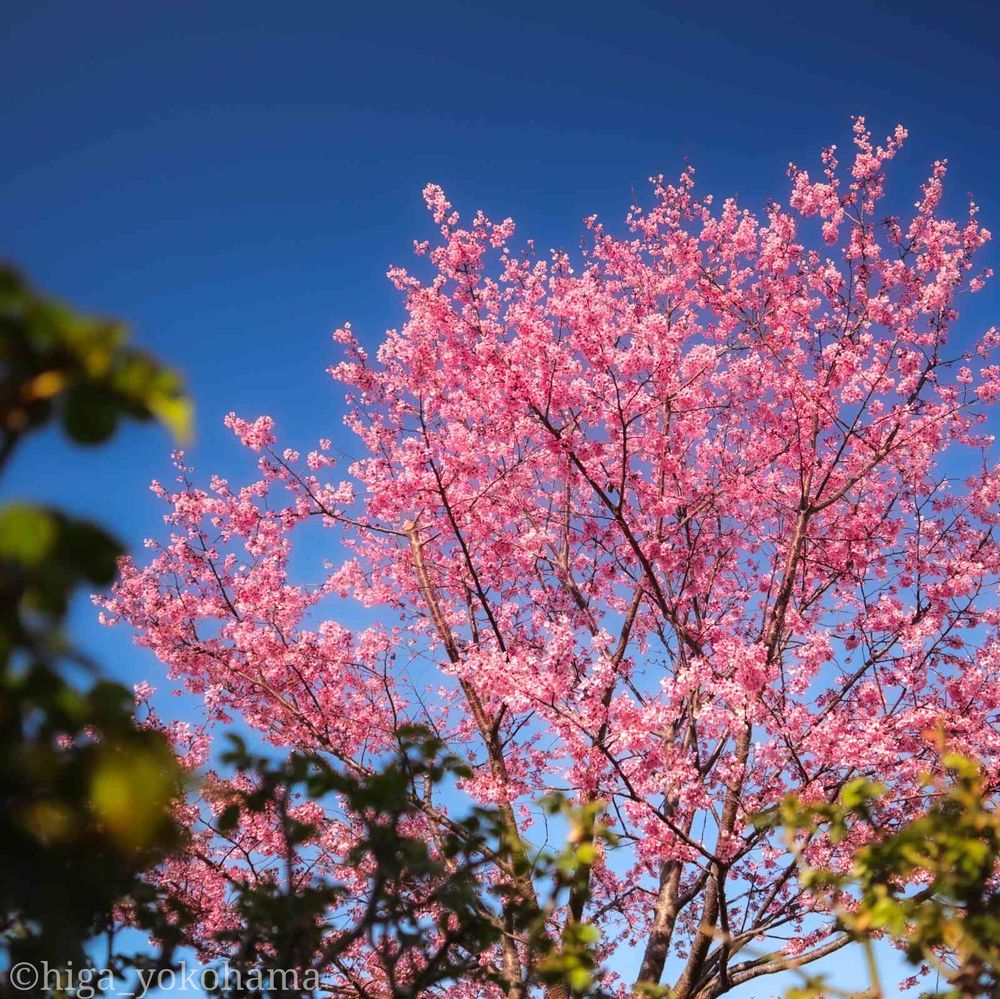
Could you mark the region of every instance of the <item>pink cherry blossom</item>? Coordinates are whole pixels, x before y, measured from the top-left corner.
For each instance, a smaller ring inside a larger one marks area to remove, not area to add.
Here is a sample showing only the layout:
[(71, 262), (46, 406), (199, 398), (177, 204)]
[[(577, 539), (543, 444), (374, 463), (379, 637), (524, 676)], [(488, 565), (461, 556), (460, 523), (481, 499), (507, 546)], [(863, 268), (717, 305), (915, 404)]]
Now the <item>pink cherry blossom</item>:
[[(996, 329), (980, 337), (959, 322), (963, 295), (982, 286), (974, 255), (989, 238), (972, 205), (965, 221), (939, 215), (946, 165), (935, 162), (911, 220), (884, 219), (885, 170), (907, 136), (902, 127), (880, 145), (858, 119), (853, 160), (842, 173), (833, 146), (823, 154), (819, 180), (793, 166), (788, 206), (757, 212), (696, 194), (693, 169), (671, 184), (654, 177), (651, 203), (632, 207), (622, 235), (589, 218), (587, 247), (577, 255), (517, 248), (513, 222), (463, 221), (436, 185), (423, 191), (439, 238), (418, 246), (415, 270), (390, 269), (408, 315), (370, 356), (347, 324), (334, 337), (345, 356), (330, 370), (347, 389), (347, 423), (362, 452), (335, 480), (328, 438), (306, 456), (278, 447), (270, 419), (225, 421), (258, 459), (248, 483), (197, 485), (183, 465), (174, 488), (162, 488), (168, 531), (144, 566), (126, 561), (104, 616), (127, 622), (173, 678), (205, 698), (208, 719), (237, 718), (278, 747), (318, 750), (354, 769), (375, 766), (403, 721), (432, 725), (475, 769), (453, 796), (424, 808), (427, 835), (473, 800), (497, 804), (528, 840), (535, 836), (535, 799), (553, 787), (604, 805), (621, 845), (598, 856), (583, 917), (601, 926), (606, 954), (633, 973), (617, 987), (669, 980), (679, 998), (716, 994), (779, 969), (754, 955), (780, 949), (802, 965), (846, 944), (827, 911), (803, 892), (781, 835), (751, 821), (788, 792), (830, 800), (851, 777), (873, 776), (890, 788), (880, 820), (889, 828), (921, 807), (921, 773), (939, 766), (934, 729), (998, 776), (1000, 616), (997, 601), (1000, 477), (986, 423), (1000, 397)], [(251, 878), (191, 809), (196, 849), (167, 875), (203, 916), (203, 941), (231, 923), (226, 878)], [(319, 864), (351, 884), (342, 860), (357, 830), (334, 813), (321, 820)], [(360, 945), (329, 978), (348, 993), (379, 995), (376, 966)], [(838, 866), (858, 844), (815, 839), (809, 859)], [(274, 831), (264, 822), (237, 831), (255, 851), (272, 851)], [(206, 744), (188, 731), (179, 750), (200, 761)], [(483, 992), (456, 984), (453, 999)]]

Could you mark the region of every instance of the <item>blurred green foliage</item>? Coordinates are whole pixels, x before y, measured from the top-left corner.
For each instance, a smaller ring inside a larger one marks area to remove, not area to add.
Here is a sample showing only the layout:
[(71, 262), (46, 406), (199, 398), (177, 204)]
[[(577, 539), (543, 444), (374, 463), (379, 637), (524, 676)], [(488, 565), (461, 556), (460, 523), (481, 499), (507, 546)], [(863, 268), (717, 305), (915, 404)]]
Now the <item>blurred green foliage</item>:
[[(133, 698), (125, 688), (95, 677), (88, 687), (70, 682), (70, 668), (97, 669), (63, 631), (63, 623), (71, 599), (81, 586), (103, 587), (112, 581), (122, 546), (102, 526), (50, 507), (15, 501), (0, 508), (0, 803), (3, 819), (3, 860), (0, 878), (0, 947), (8, 961), (84, 962), (84, 944), (111, 924), (113, 909), (123, 903), (143, 908), (147, 891), (138, 876), (178, 844), (181, 834), (171, 818), (171, 804), (181, 790), (180, 775), (171, 749), (159, 734), (135, 726)], [(9, 459), (36, 432), (58, 423), (73, 442), (95, 445), (108, 439), (123, 419), (157, 420), (178, 436), (189, 434), (192, 410), (176, 374), (130, 346), (122, 325), (83, 316), (36, 293), (13, 267), (0, 266), (0, 474), (7, 471)]]
[(72, 440), (84, 444), (97, 444), (109, 439), (122, 419), (158, 420), (180, 439), (189, 436), (193, 411), (178, 374), (128, 344), (128, 331), (121, 323), (85, 316), (34, 291), (14, 268), (0, 264), (0, 423), (4, 435), (0, 451), (3, 461), (25, 435), (56, 419)]
[[(362, 940), (378, 962), (392, 999), (410, 999), (446, 981), (479, 974), (478, 956), (498, 941), (495, 915), (482, 907), (477, 874), (485, 862), (487, 831), (495, 825), (489, 809), (473, 812), (434, 843), (406, 830), (419, 816), (415, 789), (421, 793), (466, 770), (429, 732), (410, 728), (399, 731), (399, 750), (378, 772), (354, 773), (333, 767), (323, 756), (296, 753), (278, 762), (250, 754), (237, 735), (222, 762), (249, 776), (252, 790), (233, 792), (217, 819), (218, 832), (228, 834), (240, 821), (265, 812), (278, 816), (285, 854), (284, 875), (235, 887), (235, 906), (241, 925), (220, 938), (237, 957), (227, 963), (246, 980), (253, 969), (295, 969), (300, 984), (309, 982), (308, 971), (323, 973)], [(302, 856), (321, 830), (291, 817), (291, 803), (298, 797), (320, 802), (333, 796), (333, 807), (362, 823), (359, 844), (340, 860), (366, 874), (367, 890), (363, 896), (347, 893), (344, 886), (316, 873), (302, 881)], [(363, 909), (361, 917), (344, 923), (344, 904)]]
[[(911, 964), (929, 966), (946, 988), (922, 994), (939, 999), (968, 999), (1000, 996), (1000, 887), (996, 878), (1000, 861), (1000, 820), (993, 797), (977, 763), (957, 753), (942, 753), (943, 774), (926, 775), (929, 806), (921, 815), (886, 834), (880, 834), (879, 803), (886, 789), (862, 777), (846, 784), (835, 803), (815, 804), (789, 796), (780, 807), (780, 818), (793, 848), (800, 856), (805, 843), (822, 828), (836, 844), (843, 841), (855, 824), (862, 823), (876, 832), (867, 844), (856, 851), (846, 872), (804, 867), (803, 882), (813, 892), (829, 898), (842, 928), (866, 949), (873, 985), (860, 995), (882, 997), (872, 946), (873, 939), (887, 938), (900, 944)], [(844, 993), (821, 979), (808, 979), (803, 987), (788, 994), (793, 999)]]
[[(569, 890), (585, 891), (583, 870), (594, 863), (595, 839), (612, 840), (601, 827), (584, 838), (602, 809), (596, 803), (580, 808), (553, 794), (541, 803), (546, 813), (563, 815), (570, 831), (562, 851), (523, 847), (504, 854), (523, 859), (530, 870), (511, 870), (509, 879), (491, 879), (488, 872), (502, 854), (508, 828), (499, 809), (481, 806), (435, 831), (430, 839), (413, 831), (423, 829), (423, 805), (438, 786), (471, 775), (467, 764), (451, 754), (433, 732), (415, 725), (399, 729), (397, 752), (377, 771), (357, 773), (334, 766), (322, 756), (296, 753), (281, 762), (249, 753), (241, 738), (231, 735), (232, 748), (221, 761), (249, 778), (249, 790), (231, 790), (215, 821), (218, 833), (228, 835), (243, 821), (265, 813), (279, 816), (284, 847), (284, 876), (233, 885), (240, 926), (219, 936), (233, 957), (227, 963), (238, 981), (251, 981), (255, 970), (267, 981), (269, 971), (294, 970), (299, 988), (282, 995), (311, 996), (316, 990), (310, 986), (360, 942), (382, 971), (385, 999), (417, 999), (450, 982), (495, 984), (510, 994), (531, 994), (532, 986), (548, 986), (551, 995), (600, 997), (593, 950), (599, 931), (587, 923), (570, 920), (558, 941), (550, 936), (550, 920)], [(360, 824), (361, 837), (341, 862), (365, 874), (367, 888), (360, 896), (302, 863), (321, 830), (291, 817), (291, 802), (323, 801), (332, 795), (335, 807)], [(490, 959), (506, 932), (513, 932), (529, 962), (526, 981), (508, 982)], [(522, 873), (548, 886), (548, 899), (540, 904), (517, 890)], [(344, 904), (363, 909), (360, 917), (344, 920)], [(513, 924), (505, 926), (503, 914), (514, 912)], [(230, 990), (227, 997), (252, 994)], [(307, 881), (298, 873), (310, 869)]]

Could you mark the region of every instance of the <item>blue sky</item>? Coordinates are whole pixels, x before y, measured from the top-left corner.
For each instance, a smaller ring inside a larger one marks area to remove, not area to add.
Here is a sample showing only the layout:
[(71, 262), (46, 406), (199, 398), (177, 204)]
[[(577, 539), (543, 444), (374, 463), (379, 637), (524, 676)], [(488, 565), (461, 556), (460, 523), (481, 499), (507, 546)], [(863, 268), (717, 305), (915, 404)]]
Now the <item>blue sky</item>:
[[(850, 143), (850, 115), (863, 112), (879, 134), (904, 121), (912, 138), (890, 181), (908, 203), (930, 160), (950, 156), (952, 192), (974, 191), (987, 223), (1000, 230), (996, 35), (1000, 14), (968, 4), (895, 6), (718, 4), (699, 12), (689, 4), (464, 5), (50, 2), (10, 0), (0, 34), (0, 91), (4, 96), (0, 190), (4, 255), (19, 262), (40, 286), (86, 308), (127, 318), (139, 341), (185, 371), (199, 408), (193, 460), (201, 469), (228, 468), (239, 456), (220, 420), (228, 410), (275, 415), (284, 439), (301, 444), (340, 430), (339, 392), (324, 371), (336, 356), (328, 332), (348, 319), (369, 344), (402, 319), (401, 302), (384, 277), (387, 264), (408, 261), (412, 239), (433, 236), (419, 193), (429, 179), (443, 184), (457, 207), (517, 218), (521, 233), (542, 245), (576, 246), (583, 217), (596, 211), (613, 224), (651, 172), (677, 173), (688, 159), (697, 166), (699, 187), (756, 206), (787, 191), (786, 162), (813, 165), (821, 145)], [(150, 477), (167, 474), (169, 441), (156, 431), (135, 429), (105, 451), (78, 454), (51, 440), (22, 452), (11, 473), (17, 489), (108, 515), (133, 544), (150, 531), (159, 510), (145, 489)]]
[[(688, 159), (697, 166), (699, 187), (757, 206), (787, 191), (786, 162), (813, 165), (823, 144), (849, 145), (850, 115), (865, 114), (879, 135), (903, 121), (912, 137), (891, 181), (906, 204), (932, 159), (950, 157), (952, 191), (975, 193), (987, 225), (1000, 231), (997, 11), (969, 3), (799, 4), (444, 4), (8, 2), (0, 31), (0, 89), (4, 104), (0, 172), (1, 254), (20, 263), (40, 286), (86, 308), (127, 318), (141, 343), (186, 372), (198, 409), (197, 440), (188, 452), (199, 469), (238, 474), (247, 465), (220, 422), (226, 412), (273, 414), (288, 444), (307, 445), (319, 436), (342, 436), (338, 390), (324, 372), (335, 356), (329, 332), (347, 319), (370, 345), (402, 319), (401, 303), (384, 277), (387, 264), (407, 261), (412, 240), (433, 235), (419, 196), (426, 181), (440, 182), (460, 209), (512, 217), (541, 246), (575, 246), (586, 214), (617, 221), (651, 172), (676, 174)], [(158, 530), (159, 507), (147, 490), (149, 479), (170, 475), (167, 435), (146, 428), (128, 430), (109, 448), (83, 454), (49, 437), (18, 455), (3, 492), (48, 499), (110, 521), (132, 546)], [(89, 606), (75, 614), (88, 645), (123, 679), (156, 672), (124, 635), (95, 628)], [(995, 316), (996, 293), (989, 292), (976, 307)]]

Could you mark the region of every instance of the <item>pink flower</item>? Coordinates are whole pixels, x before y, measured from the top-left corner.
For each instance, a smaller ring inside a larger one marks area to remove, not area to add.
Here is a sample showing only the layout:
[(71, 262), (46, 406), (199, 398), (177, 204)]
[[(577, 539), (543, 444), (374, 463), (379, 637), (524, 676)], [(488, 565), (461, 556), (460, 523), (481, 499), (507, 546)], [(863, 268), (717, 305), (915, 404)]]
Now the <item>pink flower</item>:
[[(836, 923), (820, 903), (804, 913), (786, 842), (750, 822), (792, 790), (826, 801), (850, 777), (864, 772), (886, 784), (885, 820), (898, 823), (921, 807), (922, 771), (936, 764), (923, 733), (938, 727), (996, 771), (1000, 618), (996, 598), (1000, 477), (985, 427), (1000, 399), (997, 329), (975, 338), (958, 324), (958, 295), (986, 278), (972, 263), (989, 236), (972, 208), (959, 222), (942, 215), (945, 162), (934, 163), (910, 219), (884, 219), (886, 172), (907, 134), (899, 127), (879, 145), (858, 118), (852, 159), (842, 170), (830, 146), (815, 177), (792, 166), (788, 202), (758, 211), (697, 194), (692, 169), (671, 184), (654, 177), (649, 203), (631, 208), (623, 232), (589, 218), (585, 251), (541, 256), (515, 243), (512, 221), (462, 220), (435, 184), (423, 193), (439, 237), (417, 247), (417, 270), (391, 269), (406, 315), (370, 358), (346, 324), (334, 336), (346, 357), (331, 370), (347, 391), (344, 418), (360, 456), (335, 480), (328, 437), (310, 452), (276, 447), (272, 420), (225, 420), (246, 448), (266, 451), (242, 485), (216, 479), (204, 490), (181, 463), (175, 488), (158, 487), (170, 530), (141, 567), (129, 561), (103, 609), (108, 622), (126, 621), (175, 681), (204, 699), (209, 722), (234, 715), (278, 749), (317, 750), (362, 769), (391, 753), (400, 723), (431, 724), (472, 773), (414, 821), (427, 843), (474, 802), (502, 803), (526, 839), (543, 836), (534, 801), (553, 787), (580, 801), (602, 801), (622, 838), (618, 852), (594, 859), (587, 912), (602, 924), (608, 953), (650, 940), (654, 905), (681, 905), (670, 945), (682, 953), (706, 953), (701, 989), (716, 989), (721, 929), (705, 885), (722, 886), (729, 926), (748, 927), (747, 954), (778, 926), (791, 956), (814, 957), (830, 942)], [(192, 802), (190, 820), (198, 848), (162, 875), (206, 915), (204, 933), (233, 924), (225, 879), (252, 876), (200, 823), (207, 802)], [(345, 861), (364, 829), (351, 815), (301, 806), (317, 828), (317, 869), (364, 891), (363, 877)], [(280, 817), (259, 814), (236, 830), (240, 848), (277, 856)], [(868, 833), (838, 843), (817, 835), (807, 859), (842, 868)], [(371, 994), (386, 994), (370, 949), (358, 943), (350, 967)], [(174, 730), (179, 755), (195, 767), (207, 756), (207, 729)], [(950, 367), (956, 337), (981, 363)], [(484, 866), (484, 893), (506, 879), (504, 864)], [(449, 999), (488, 995), (467, 984), (446, 991)], [(328, 981), (354, 988), (333, 966)]]

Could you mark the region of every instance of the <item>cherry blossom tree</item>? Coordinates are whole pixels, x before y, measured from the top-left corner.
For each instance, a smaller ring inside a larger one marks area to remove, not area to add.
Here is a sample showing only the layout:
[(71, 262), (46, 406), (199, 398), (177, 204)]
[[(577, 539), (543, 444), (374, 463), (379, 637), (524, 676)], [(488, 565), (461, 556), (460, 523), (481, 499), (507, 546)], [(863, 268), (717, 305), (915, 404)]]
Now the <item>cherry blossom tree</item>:
[[(677, 999), (718, 995), (758, 977), (806, 965), (848, 943), (823, 900), (805, 892), (781, 834), (761, 820), (790, 791), (806, 802), (833, 802), (846, 783), (862, 776), (882, 783), (878, 829), (900, 827), (926, 803), (922, 775), (941, 766), (933, 729), (998, 777), (1000, 468), (990, 460), (987, 418), (1000, 397), (999, 333), (957, 326), (959, 297), (984, 285), (973, 256), (989, 238), (972, 203), (963, 222), (940, 215), (946, 163), (935, 163), (909, 221), (884, 216), (884, 171), (907, 137), (901, 126), (879, 146), (859, 118), (848, 169), (827, 149), (818, 176), (790, 166), (790, 198), (761, 214), (696, 195), (693, 169), (672, 184), (655, 177), (650, 205), (630, 209), (623, 237), (591, 217), (580, 257), (516, 245), (513, 221), (461, 220), (438, 186), (423, 191), (440, 238), (416, 245), (417, 270), (390, 269), (408, 315), (370, 357), (348, 325), (334, 334), (346, 356), (330, 373), (348, 387), (346, 421), (363, 450), (339, 478), (329, 439), (304, 456), (279, 446), (271, 419), (227, 419), (242, 444), (257, 455), (257, 478), (239, 487), (217, 477), (202, 488), (182, 463), (176, 488), (159, 487), (171, 532), (142, 567), (127, 561), (104, 615), (129, 623), (175, 678), (204, 698), (209, 725), (238, 719), (279, 749), (323, 754), (356, 775), (373, 772), (403, 725), (428, 726), (472, 771), (449, 787), (414, 799), (416, 822), (431, 845), (472, 805), (496, 806), (507, 833), (480, 872), (484, 893), (530, 905), (542, 890), (525, 860), (546, 834), (535, 801), (554, 789), (592, 811), (577, 840), (593, 846), (573, 892), (545, 917), (551, 941), (582, 921), (599, 927), (606, 988), (629, 996), (669, 985)], [(232, 922), (231, 879), (263, 877), (276, 832), (261, 816), (219, 839), (209, 801), (191, 804), (192, 849), (161, 875), (199, 916), (201, 946)], [(494, 907), (502, 939), (482, 960), (503, 984), (454, 983), (447, 995), (526, 994), (531, 955), (508, 902)], [(312, 815), (318, 830), (302, 879), (324, 868), (348, 884), (362, 875), (343, 860), (364, 825), (338, 810)], [(377, 964), (362, 941), (342, 952), (328, 980), (346, 995), (383, 996)], [(835, 869), (856, 851), (865, 829), (838, 843), (817, 834), (805, 852), (809, 864)], [(207, 730), (175, 732), (187, 765), (199, 765), (207, 754)]]

